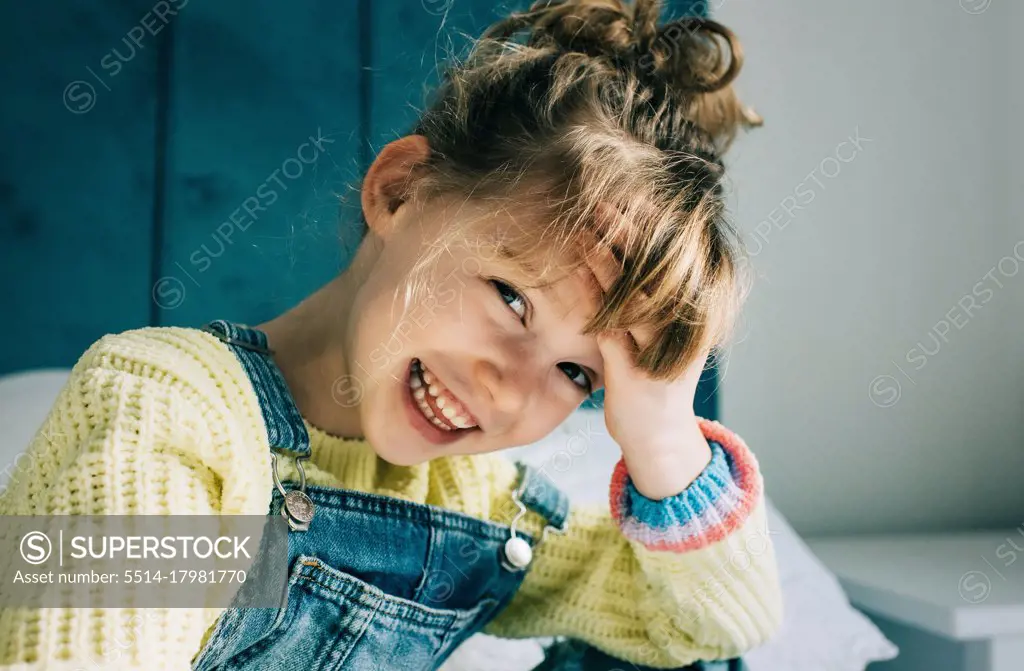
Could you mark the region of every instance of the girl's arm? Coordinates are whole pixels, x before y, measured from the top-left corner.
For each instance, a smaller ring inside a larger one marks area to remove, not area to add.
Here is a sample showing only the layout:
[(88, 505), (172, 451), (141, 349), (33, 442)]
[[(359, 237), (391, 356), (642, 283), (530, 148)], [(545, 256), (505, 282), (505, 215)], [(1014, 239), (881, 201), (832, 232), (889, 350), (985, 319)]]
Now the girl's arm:
[[(579, 639), (625, 662), (668, 668), (687, 666), (695, 661), (736, 657), (767, 640), (781, 625), (782, 601), (773, 549), (767, 528), (762, 479), (753, 456), (740, 438), (715, 422), (701, 420), (700, 425), (712, 448), (712, 462), (688, 488), (678, 495), (655, 501), (642, 496), (631, 483), (623, 461), (617, 467), (610, 486), (610, 507), (590, 506), (573, 510), (566, 535), (549, 534), (536, 551), (533, 564), (513, 602), (484, 631), (507, 638), (562, 636)], [(539, 539), (544, 520), (533, 513), (528, 513), (526, 530)], [(504, 498), (515, 484), (514, 466), (497, 466), (507, 487)]]
[[(237, 434), (237, 424), (207, 421), (220, 410), (211, 378), (185, 348), (176, 347), (174, 330), (144, 330), (103, 337), (82, 356), (0, 499), (0, 515), (72, 515), (137, 514), (170, 515), (263, 514), (269, 502), (269, 487), (252, 487), (252, 480), (270, 481), (269, 465), (242, 452), (256, 443)], [(205, 632), (223, 609), (170, 609), (0, 608), (0, 669), (118, 669), (177, 670), (189, 668)]]

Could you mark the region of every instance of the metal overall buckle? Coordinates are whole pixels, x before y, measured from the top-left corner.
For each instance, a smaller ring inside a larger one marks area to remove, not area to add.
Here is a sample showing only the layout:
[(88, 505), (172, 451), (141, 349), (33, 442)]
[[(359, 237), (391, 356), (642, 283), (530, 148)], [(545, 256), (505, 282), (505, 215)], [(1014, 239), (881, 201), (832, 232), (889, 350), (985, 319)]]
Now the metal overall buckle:
[(232, 338), (226, 334), (210, 326), (210, 324), (205, 324), (200, 329), (214, 336), (226, 344), (233, 345), (255, 352), (266, 355), (275, 355), (275, 350)]
[(285, 490), (278, 472), (277, 452), (271, 450), (273, 481), (284, 500), (281, 510), (281, 514), (285, 519), (292, 531), (307, 531), (314, 516), (315, 508), (313, 502), (305, 492), (306, 486), (306, 478), (302, 462), (309, 458), (308, 454), (295, 456), (295, 464), (300, 476), (300, 481), (298, 489)]
[(560, 528), (547, 523), (542, 531), (541, 538), (532, 549), (529, 543), (523, 538), (516, 535), (516, 527), (518, 523), (527, 513), (527, 509), (521, 498), (527, 487), (529, 476), (529, 470), (524, 468), (522, 472), (522, 479), (519, 486), (512, 493), (512, 498), (519, 510), (510, 524), (510, 538), (505, 542), (501, 565), (506, 569), (512, 572), (523, 571), (532, 563), (534, 549), (544, 543), (547, 538), (548, 533), (556, 533), (563, 536), (569, 529), (569, 522), (567, 517)]

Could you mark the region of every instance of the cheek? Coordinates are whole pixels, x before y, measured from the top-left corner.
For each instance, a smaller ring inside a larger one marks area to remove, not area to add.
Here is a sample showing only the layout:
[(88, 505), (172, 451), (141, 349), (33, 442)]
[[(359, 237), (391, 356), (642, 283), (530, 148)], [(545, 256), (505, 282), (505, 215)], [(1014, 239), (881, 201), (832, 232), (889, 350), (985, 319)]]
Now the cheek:
[(564, 380), (558, 377), (563, 375), (557, 368), (553, 373), (549, 374), (542, 388), (536, 390), (531, 405), (531, 411), (524, 414), (522, 420), (523, 424), (538, 440), (549, 434), (560, 424), (568, 418), (581, 402), (580, 398), (572, 392), (571, 386)]
[(533, 444), (546, 438), (552, 434), (562, 422), (568, 418), (575, 406), (561, 406), (555, 407), (551, 404), (547, 404), (547, 407), (538, 407), (536, 411), (524, 416), (521, 423), (521, 436), (516, 441), (518, 445)]
[(397, 373), (397, 367), (405, 365), (423, 329), (420, 325), (429, 322), (429, 315), (418, 309), (413, 303), (403, 313), (401, 299), (392, 299), (395, 294), (394, 286), (385, 288), (376, 283), (368, 283), (361, 287), (353, 311), (355, 318), (351, 324), (353, 338), (351, 342), (350, 355), (358, 366), (358, 370), (352, 370), (354, 374), (368, 376), (381, 382)]
[(390, 362), (430, 350), (460, 349), (473, 347), (488, 338), (493, 328), (494, 315), (486, 307), (476, 278), (448, 270), (443, 273), (435, 273), (433, 281), (422, 280), (406, 306), (405, 301), (407, 277), (403, 277), (400, 284), (388, 284), (375, 277), (361, 288), (356, 313), (360, 316), (354, 326), (356, 335), (354, 353), (361, 359), (370, 361), (369, 369), (387, 368)]
[(419, 302), (422, 310), (437, 328), (450, 331), (456, 330), (459, 337), (456, 343), (464, 338), (483, 336), (494, 331), (496, 327), (496, 320), (499, 315), (498, 308), (499, 298), (487, 292), (489, 288), (477, 277), (468, 275), (462, 272), (452, 272), (445, 276), (439, 277), (428, 291), (424, 291)]

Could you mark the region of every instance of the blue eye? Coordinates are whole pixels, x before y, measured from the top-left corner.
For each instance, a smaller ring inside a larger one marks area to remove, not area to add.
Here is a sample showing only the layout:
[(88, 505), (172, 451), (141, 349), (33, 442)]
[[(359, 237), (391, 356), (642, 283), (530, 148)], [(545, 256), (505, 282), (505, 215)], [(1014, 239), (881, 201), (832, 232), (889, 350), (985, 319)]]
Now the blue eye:
[(578, 365), (573, 363), (564, 362), (557, 365), (574, 384), (589, 395), (593, 393), (593, 384), (583, 368)]
[(489, 280), (495, 288), (502, 299), (515, 313), (519, 317), (521, 321), (525, 319), (526, 311), (526, 300), (519, 292), (509, 285), (498, 280)]
[[(488, 280), (495, 288), (501, 298), (524, 323), (527, 311), (527, 301), (521, 293), (511, 286), (499, 280)], [(593, 393), (593, 383), (583, 368), (577, 364), (566, 362), (556, 364), (572, 383), (589, 395)]]

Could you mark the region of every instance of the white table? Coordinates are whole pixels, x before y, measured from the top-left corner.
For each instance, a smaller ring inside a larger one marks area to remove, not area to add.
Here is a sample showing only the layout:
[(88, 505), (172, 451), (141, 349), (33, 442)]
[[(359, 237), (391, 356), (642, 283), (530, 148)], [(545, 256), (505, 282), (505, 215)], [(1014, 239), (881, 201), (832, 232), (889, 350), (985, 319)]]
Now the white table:
[[(853, 605), (867, 612), (962, 645), (957, 655), (944, 654), (941, 671), (1024, 671), (1024, 523), (1020, 528), (999, 532), (970, 532), (947, 534), (849, 537), (807, 540), (813, 551), (839, 578)], [(913, 644), (903, 644), (900, 657), (880, 669), (923, 671), (918, 661), (915, 667)], [(923, 645), (924, 650), (937, 648), (934, 637), (931, 645)]]

